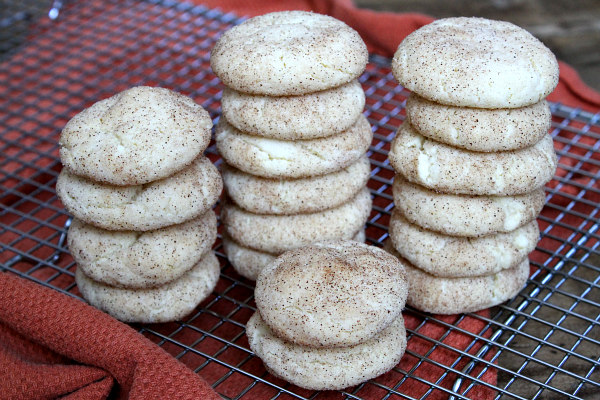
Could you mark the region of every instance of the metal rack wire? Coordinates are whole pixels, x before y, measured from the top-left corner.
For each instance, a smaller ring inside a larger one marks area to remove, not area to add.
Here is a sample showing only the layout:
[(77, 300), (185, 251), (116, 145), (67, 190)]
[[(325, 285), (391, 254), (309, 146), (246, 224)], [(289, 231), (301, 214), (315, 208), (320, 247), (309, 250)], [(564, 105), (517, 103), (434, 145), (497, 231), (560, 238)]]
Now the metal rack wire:
[[(532, 273), (526, 287), (515, 299), (495, 308), (478, 313), (445, 317), (426, 314), (410, 308), (405, 310), (410, 345), (402, 362), (386, 375), (343, 392), (313, 392), (297, 388), (269, 375), (260, 362), (249, 350), (243, 329), (254, 309), (253, 284), (237, 275), (226, 261), (219, 241), (216, 247), (222, 266), (221, 278), (213, 294), (183, 321), (157, 325), (135, 325), (137, 329), (206, 379), (225, 398), (367, 398), (371, 399), (504, 398), (530, 399), (567, 398), (592, 398), (600, 393), (600, 268), (598, 222), (600, 191), (597, 178), (600, 167), (600, 116), (552, 103), (553, 125), (552, 132), (560, 159), (557, 175), (547, 188), (547, 205), (538, 220), (543, 236), (531, 258)], [(0, 57), (0, 228), (0, 268), (72, 296), (79, 296), (73, 277), (75, 266), (65, 247), (65, 235), (69, 220), (53, 189), (60, 169), (57, 141), (62, 126), (79, 110), (128, 87), (142, 84), (169, 87), (193, 98), (218, 119), (222, 85), (209, 69), (209, 52), (221, 32), (241, 21), (236, 16), (174, 1), (92, 1), (63, 6), (56, 20), (46, 17), (28, 20), (26, 40), (18, 41)], [(390, 141), (404, 117), (404, 103), (407, 93), (393, 81), (388, 60), (374, 55), (360, 80), (368, 96), (365, 112), (376, 134), (369, 152), (373, 173), (368, 185), (374, 198), (374, 209), (367, 226), (368, 242), (380, 246), (386, 239), (390, 212), (393, 206), (391, 192), (392, 171), (386, 159)], [(213, 145), (207, 151), (213, 162), (221, 163)]]

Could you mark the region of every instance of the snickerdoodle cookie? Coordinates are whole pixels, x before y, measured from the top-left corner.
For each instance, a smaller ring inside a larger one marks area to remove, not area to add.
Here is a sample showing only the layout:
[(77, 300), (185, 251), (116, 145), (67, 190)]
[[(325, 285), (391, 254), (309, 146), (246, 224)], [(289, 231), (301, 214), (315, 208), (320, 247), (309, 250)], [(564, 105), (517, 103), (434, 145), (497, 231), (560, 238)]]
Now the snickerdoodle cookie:
[(417, 30), (406, 37), (399, 46), (393, 58), (392, 69), (395, 77), (401, 85), (423, 97), (438, 103), (464, 107), (497, 108), (517, 108), (537, 103), (549, 95), (558, 83), (559, 68), (555, 56), (545, 45), (525, 30), (508, 22), (476, 18), (459, 17), (440, 19)]
[(291, 214), (316, 212), (339, 206), (354, 197), (366, 184), (369, 178), (371, 170), (368, 158), (364, 156), (346, 168), (327, 174), (305, 178), (287, 179), (263, 178), (245, 173), (224, 163), (221, 168), (222, 174), (227, 194), (234, 203), (248, 211), (259, 214)]
[(476, 237), (501, 232), (508, 232), (534, 220), (542, 209), (545, 202), (545, 193), (543, 187), (522, 195), (508, 196), (482, 196), (449, 194), (437, 192), (409, 182), (399, 174), (394, 177), (393, 188), (393, 196), (395, 205), (408, 220), (427, 229), (455, 236), (465, 236)]
[(97, 181), (115, 185), (139, 185), (169, 176), (187, 166), (205, 150), (209, 143), (211, 136), (212, 121), (208, 113), (191, 99), (183, 95), (168, 89), (141, 86), (128, 89), (109, 98), (98, 102), (73, 117), (63, 129), (59, 141), (61, 162), (71, 173)]
[(406, 220), (399, 210), (395, 210), (390, 220), (389, 233), (395, 248), (401, 256), (422, 270), (432, 275), (440, 277), (467, 277), (491, 274), (513, 267), (522, 261), (535, 247), (539, 238), (539, 232), (537, 221), (533, 221), (510, 232), (494, 234), (477, 238), (467, 237), (456, 237), (426, 230)]
[(155, 288), (145, 289), (129, 289), (113, 287), (94, 281), (85, 275), (82, 269), (78, 268), (75, 276), (78, 287), (84, 298), (92, 305), (125, 322), (154, 323), (173, 321), (185, 317), (202, 301), (212, 292), (219, 277), (219, 262), (213, 252), (209, 251), (194, 267), (176, 280)]
[(300, 178), (326, 174), (345, 168), (356, 161), (365, 154), (371, 143), (373, 135), (370, 125), (366, 118), (362, 114), (351, 127), (344, 131), (328, 137), (303, 140), (282, 140), (246, 134), (229, 124), (225, 118), (221, 118), (216, 128), (216, 143), (218, 151), (226, 162), (230, 165), (249, 174), (269, 178)]
[(67, 210), (77, 218), (87, 223), (109, 230), (127, 230), (146, 231), (184, 222), (202, 215), (215, 204), (222, 190), (223, 182), (217, 169), (206, 156), (200, 156), (189, 166), (171, 176), (144, 185), (118, 186), (100, 183), (75, 175), (64, 169), (60, 173), (56, 186), (57, 193)]
[(91, 279), (111, 286), (131, 288), (144, 288), (155, 287), (177, 279), (195, 265), (211, 248), (217, 237), (217, 219), (213, 210), (209, 210), (204, 215), (184, 223), (146, 232), (128, 231), (109, 231), (86, 224), (77, 219), (73, 219), (67, 238), (68, 248), (79, 268)]
[(396, 258), (380, 248), (353, 241), (332, 241), (314, 244), (286, 252), (261, 271), (256, 282), (255, 297), (257, 307), (262, 317), (276, 336), (299, 345), (315, 347), (338, 347), (351, 346), (366, 341), (384, 329), (400, 315), (405, 303), (408, 289), (403, 264)]
[(372, 202), (369, 190), (365, 188), (349, 201), (335, 208), (313, 213), (289, 215), (268, 215), (251, 213), (230, 203), (224, 205), (221, 214), (221, 220), (228, 235), (238, 243), (245, 247), (273, 254), (277, 254), (315, 242), (337, 239), (350, 239), (363, 227), (371, 211)]
[(404, 354), (407, 343), (404, 320), (401, 314), (387, 327), (365, 342), (352, 346), (329, 348), (320, 348), (298, 345), (284, 340), (276, 336), (262, 319), (258, 311), (249, 319), (246, 330), (250, 347), (255, 354), (262, 359), (268, 371), (274, 375), (303, 388), (315, 390), (340, 390), (361, 383), (385, 373), (397, 365)]
[(481, 195), (514, 195), (527, 193), (544, 186), (553, 176), (557, 165), (557, 158), (553, 145), (552, 138), (548, 133), (535, 145), (522, 149), (510, 151), (489, 153), (475, 152), (446, 145), (426, 138), (414, 130), (410, 124), (406, 122), (401, 125), (391, 145), (389, 156), (390, 163), (396, 172), (402, 174), (407, 180), (432, 189), (446, 193)]
[(513, 150), (532, 146), (540, 140), (547, 134), (551, 124), (551, 115), (548, 103), (544, 100), (529, 106), (513, 109), (504, 108), (498, 109), (469, 108), (444, 105), (432, 102), (413, 93), (408, 98), (406, 104), (406, 112), (412, 127), (423, 136), (453, 146), (475, 151), (489, 152)]
[(281, 96), (277, 97), (260, 95), (251, 95), (228, 88), (223, 89), (222, 104), (223, 115), (229, 123), (242, 131), (255, 135), (285, 140), (308, 139), (330, 136), (348, 129), (358, 119), (365, 105), (365, 94), (357, 79), (347, 84), (335, 88), (299, 96)]

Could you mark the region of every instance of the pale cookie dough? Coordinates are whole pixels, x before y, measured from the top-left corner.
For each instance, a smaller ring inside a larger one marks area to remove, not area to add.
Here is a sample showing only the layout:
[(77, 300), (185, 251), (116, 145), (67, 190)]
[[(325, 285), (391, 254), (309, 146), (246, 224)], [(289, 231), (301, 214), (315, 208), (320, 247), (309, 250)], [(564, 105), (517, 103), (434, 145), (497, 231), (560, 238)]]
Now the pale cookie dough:
[[(242, 246), (229, 237), (225, 231), (222, 238), (223, 249), (229, 261), (237, 273), (250, 280), (256, 280), (260, 272), (263, 268), (271, 263), (276, 259), (278, 255), (252, 249)], [(363, 243), (366, 239), (365, 229), (362, 229), (351, 239)]]
[(223, 163), (221, 169), (225, 187), (227, 194), (232, 201), (242, 208), (253, 213), (262, 214), (293, 214), (317, 212), (336, 207), (350, 200), (366, 185), (371, 171), (368, 157), (364, 156), (359, 160), (342, 170), (323, 175), (306, 178), (292, 179), (283, 179), (263, 178), (248, 174)]
[(216, 239), (217, 233), (217, 220), (214, 210), (210, 210), (200, 217), (181, 224), (147, 232), (125, 231), (121, 232), (109, 231), (86, 224), (77, 219), (73, 220), (68, 232), (67, 241), (69, 250), (79, 268), (91, 279), (111, 286), (137, 289), (155, 287), (177, 279), (191, 268), (210, 250)]
[(530, 252), (534, 250), (539, 238), (539, 232), (537, 221), (533, 221), (511, 232), (491, 235), (478, 238), (462, 237), (454, 237), (426, 230), (407, 221), (398, 210), (394, 210), (390, 220), (389, 234), (395, 248), (401, 256), (418, 268), (432, 275), (439, 277), (468, 277), (491, 274), (513, 267), (522, 261)]
[(59, 175), (56, 186), (56, 192), (67, 210), (76, 217), (87, 223), (109, 230), (125, 230), (146, 231), (180, 223), (198, 217), (213, 207), (220, 195), (223, 184), (218, 170), (207, 157), (201, 156), (185, 169), (169, 177), (143, 185), (127, 186), (117, 186), (102, 184), (74, 175), (64, 168)]
[(315, 242), (338, 239), (351, 239), (365, 224), (371, 211), (372, 202), (369, 191), (365, 188), (358, 193), (354, 198), (338, 207), (317, 213), (290, 215), (274, 215), (254, 214), (246, 211), (230, 203), (223, 206), (221, 214), (221, 220), (228, 235), (238, 243), (245, 247), (273, 254), (277, 254)]
[(179, 320), (193, 311), (213, 290), (218, 280), (220, 271), (219, 261), (211, 250), (192, 269), (176, 280), (153, 289), (129, 289), (117, 288), (96, 282), (87, 277), (79, 267), (76, 271), (75, 279), (82, 296), (92, 305), (124, 322), (135, 323), (159, 323)]
[(438, 103), (464, 107), (499, 108), (518, 108), (539, 102), (549, 95), (557, 85), (559, 72), (557, 60), (550, 50), (541, 42), (525, 30), (508, 22), (474, 18), (459, 17), (440, 19), (413, 32), (402, 41), (393, 57), (392, 70), (395, 77), (401, 85), (425, 98)]
[(514, 150), (532, 146), (540, 140), (548, 133), (551, 123), (551, 115), (548, 103), (544, 100), (530, 106), (514, 109), (489, 109), (448, 106), (432, 102), (413, 93), (408, 98), (406, 104), (406, 113), (413, 128), (422, 135), (434, 140), (453, 146), (475, 151), (489, 152)]
[(118, 185), (135, 185), (142, 184), (166, 177), (187, 166), (205, 150), (211, 138), (212, 121), (208, 113), (191, 99), (180, 94), (164, 88), (134, 87), (105, 100), (100, 101), (73, 117), (63, 129), (59, 140), (61, 161), (73, 174), (83, 176), (95, 181)]
[(242, 131), (261, 136), (284, 140), (307, 139), (330, 136), (348, 129), (359, 117), (365, 105), (365, 94), (357, 79), (347, 84), (323, 91), (297, 96), (285, 96), (277, 97), (245, 94), (228, 88), (223, 89), (222, 104), (223, 115), (231, 125)]
[(353, 126), (345, 131), (328, 137), (315, 139), (290, 141), (267, 138), (248, 134), (240, 131), (221, 118), (216, 128), (216, 143), (218, 151), (228, 164), (249, 174), (269, 178), (300, 178), (326, 174), (342, 169), (353, 163), (366, 153), (371, 143), (373, 136), (371, 128), (366, 118), (362, 114)]
[(552, 179), (557, 165), (557, 157), (554, 151), (552, 137), (547, 134), (535, 145), (524, 149), (494, 153), (474, 152), (449, 146), (426, 138), (415, 131), (409, 123), (405, 122), (401, 125), (391, 145), (391, 149), (388, 156), (390, 163), (396, 172), (400, 173), (411, 182), (445, 193), (480, 195), (514, 195), (527, 193), (539, 188)]
[(450, 278), (436, 277), (406, 263), (407, 275), (410, 287), (407, 304), (419, 310), (436, 314), (452, 314), (474, 312), (500, 304), (516, 296), (524, 286), (529, 275), (529, 261), (526, 257), (521, 263), (514, 267), (500, 271), (494, 274), (474, 277)]
[(318, 243), (283, 253), (261, 271), (256, 281), (255, 296), (256, 304), (262, 318), (276, 336), (286, 341), (305, 346), (330, 348), (351, 346), (367, 341), (392, 323), (400, 314), (406, 301), (408, 287), (403, 265), (396, 258), (382, 249), (357, 242), (345, 240)]
[(271, 13), (250, 19), (224, 33), (212, 49), (210, 60), (212, 69), (225, 85), (241, 92), (274, 96), (306, 94), (339, 86), (355, 79), (363, 72), (368, 61), (368, 54), (366, 46), (358, 33), (343, 22), (329, 16), (303, 11), (285, 11)]
[(366, 342), (354, 346), (334, 348), (314, 348), (306, 346), (302, 346), (287, 342), (275, 336), (257, 312), (247, 322), (246, 331), (250, 347), (255, 354), (262, 359), (268, 371), (274, 375), (303, 388), (315, 390), (338, 390), (359, 384), (382, 374), (393, 368), (401, 360), (406, 348), (406, 332), (403, 318), (400, 314), (388, 327)]
[(457, 195), (440, 193), (409, 182), (398, 173), (394, 178), (393, 187), (393, 196), (395, 205), (409, 221), (424, 228), (454, 236), (469, 236), (474, 237), (492, 234), (500, 232), (509, 232), (534, 220), (541, 211), (545, 202), (545, 193), (543, 187), (526, 194), (513, 196), (485, 196)]

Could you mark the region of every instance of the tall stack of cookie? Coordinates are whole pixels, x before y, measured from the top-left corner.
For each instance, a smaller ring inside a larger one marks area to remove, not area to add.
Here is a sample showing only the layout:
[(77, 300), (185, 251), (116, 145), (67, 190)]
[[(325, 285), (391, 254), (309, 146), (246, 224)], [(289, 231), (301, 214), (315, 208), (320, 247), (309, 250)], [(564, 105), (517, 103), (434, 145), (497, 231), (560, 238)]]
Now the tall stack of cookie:
[(267, 14), (249, 20), (225, 33), (216, 44), (211, 54), (211, 67), (226, 86), (222, 100), (223, 115), (216, 129), (217, 148), (225, 161), (222, 172), (228, 200), (221, 213), (224, 226), (223, 243), (230, 262), (240, 274), (250, 279), (256, 279), (260, 270), (278, 255), (288, 250), (317, 241), (353, 238), (364, 241), (364, 225), (371, 211), (371, 198), (366, 186), (371, 169), (365, 154), (372, 140), (372, 130), (362, 112), (365, 102), (365, 95), (357, 79), (365, 69), (368, 57), (366, 46), (356, 31), (334, 18), (307, 12), (292, 11)]
[(401, 43), (394, 57), (392, 67), (395, 78), (412, 93), (406, 104), (407, 119), (399, 129), (389, 154), (390, 162), (397, 173), (393, 188), (395, 208), (390, 225), (390, 234), (395, 250), (413, 264), (408, 272), (410, 288), (408, 303), (424, 311), (447, 314), (474, 311), (498, 304), (516, 295), (526, 281), (529, 271), (528, 255), (535, 247), (539, 234), (536, 218), (544, 204), (544, 186), (552, 177), (558, 164), (549, 133), (550, 111), (545, 99), (558, 83), (558, 64), (552, 52), (525, 30), (509, 23), (478, 18), (450, 18), (437, 21), (414, 32)]
[(163, 322), (178, 319), (189, 313), (213, 290), (219, 275), (219, 263), (211, 249), (217, 234), (216, 216), (212, 208), (222, 191), (222, 181), (217, 169), (203, 153), (211, 138), (212, 121), (207, 112), (188, 97), (164, 88), (134, 87), (93, 105), (72, 118), (63, 129), (60, 140), (60, 156), (64, 167), (58, 178), (56, 190), (65, 207), (74, 217), (68, 233), (69, 250), (77, 264), (76, 279), (80, 292), (91, 304), (126, 322)]

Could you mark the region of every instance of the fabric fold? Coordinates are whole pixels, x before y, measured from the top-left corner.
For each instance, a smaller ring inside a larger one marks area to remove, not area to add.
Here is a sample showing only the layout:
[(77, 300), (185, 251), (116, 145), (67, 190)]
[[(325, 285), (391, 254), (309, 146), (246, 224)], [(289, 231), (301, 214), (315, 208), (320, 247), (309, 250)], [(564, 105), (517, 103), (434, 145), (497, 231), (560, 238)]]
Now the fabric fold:
[(60, 396), (76, 399), (103, 399), (113, 392), (118, 398), (139, 399), (220, 399), (205, 381), (187, 367), (130, 327), (114, 319), (108, 315), (76, 299), (7, 273), (0, 273), (0, 369), (2, 377), (2, 398), (54, 398)]

